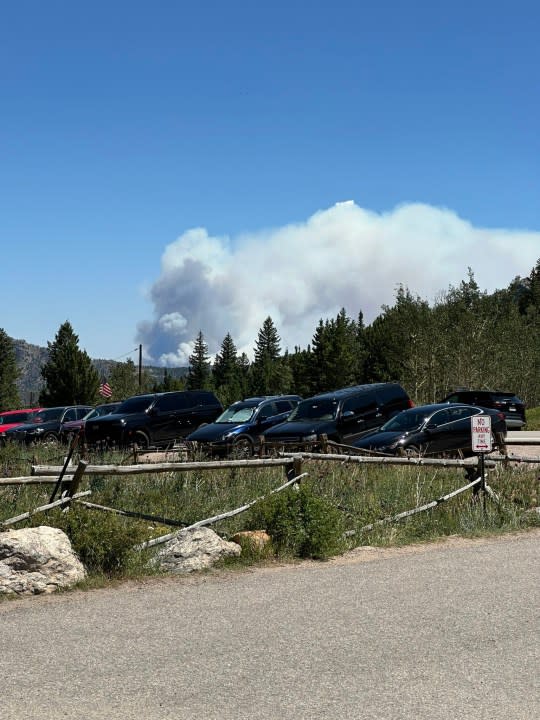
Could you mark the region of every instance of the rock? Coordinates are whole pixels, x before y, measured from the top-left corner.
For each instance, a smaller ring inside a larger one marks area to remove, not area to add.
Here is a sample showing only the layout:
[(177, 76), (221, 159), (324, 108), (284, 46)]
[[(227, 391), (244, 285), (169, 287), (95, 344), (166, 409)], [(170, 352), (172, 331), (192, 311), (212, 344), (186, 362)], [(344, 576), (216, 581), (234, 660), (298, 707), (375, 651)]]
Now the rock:
[(248, 545), (255, 549), (259, 550), (268, 545), (271, 541), (270, 535), (263, 530), (254, 530), (252, 531), (239, 531), (232, 537), (232, 541), (242, 546), (244, 544)]
[(62, 530), (46, 526), (14, 530), (0, 533), (0, 594), (10, 594), (25, 595), (51, 593), (60, 588), (72, 586), (86, 577), (86, 570), (72, 549), (69, 539)]
[(210, 567), (220, 559), (231, 556), (238, 556), (242, 553), (240, 546), (233, 542), (225, 541), (209, 528), (202, 527), (181, 531), (159, 551), (154, 560), (161, 570), (168, 572), (181, 573), (204, 569)]

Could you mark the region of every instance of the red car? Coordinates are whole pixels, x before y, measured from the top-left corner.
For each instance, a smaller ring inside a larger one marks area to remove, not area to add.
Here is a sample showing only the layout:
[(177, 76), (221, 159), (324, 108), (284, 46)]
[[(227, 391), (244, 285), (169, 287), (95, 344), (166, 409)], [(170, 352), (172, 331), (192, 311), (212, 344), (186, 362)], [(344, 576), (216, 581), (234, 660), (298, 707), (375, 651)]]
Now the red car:
[(11, 428), (24, 423), (30, 421), (35, 413), (43, 409), (39, 407), (37, 408), (24, 409), (5, 411), (0, 414), (0, 436), (5, 432)]

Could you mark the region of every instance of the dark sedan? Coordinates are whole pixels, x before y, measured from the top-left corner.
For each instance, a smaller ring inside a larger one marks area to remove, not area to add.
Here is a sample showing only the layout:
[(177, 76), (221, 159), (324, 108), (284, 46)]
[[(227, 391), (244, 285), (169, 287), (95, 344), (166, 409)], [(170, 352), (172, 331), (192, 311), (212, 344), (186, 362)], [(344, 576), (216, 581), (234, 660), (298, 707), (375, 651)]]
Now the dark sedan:
[(472, 454), (471, 418), (476, 415), (490, 415), (492, 433), (506, 435), (505, 415), (501, 412), (469, 405), (439, 403), (412, 408), (402, 411), (383, 425), (379, 430), (367, 434), (352, 444), (355, 447), (391, 455), (407, 455), (412, 456), (462, 453), (466, 455)]

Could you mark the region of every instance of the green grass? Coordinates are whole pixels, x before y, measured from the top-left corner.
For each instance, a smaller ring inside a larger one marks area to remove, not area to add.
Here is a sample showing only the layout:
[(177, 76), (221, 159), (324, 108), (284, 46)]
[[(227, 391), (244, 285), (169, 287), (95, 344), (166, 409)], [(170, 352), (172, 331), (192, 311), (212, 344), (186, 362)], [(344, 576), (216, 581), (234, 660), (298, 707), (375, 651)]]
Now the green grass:
[[(230, 538), (235, 532), (248, 529), (268, 530), (273, 539), (272, 547), (262, 551), (246, 552), (236, 565), (279, 559), (303, 557), (325, 558), (357, 545), (401, 545), (438, 539), (451, 535), (473, 536), (513, 531), (539, 523), (536, 515), (523, 512), (538, 505), (538, 467), (504, 468), (502, 463), (488, 473), (488, 483), (500, 496), (501, 502), (473, 502), (471, 493), (467, 492), (405, 521), (379, 526), (368, 532), (362, 532), (361, 528), (378, 520), (434, 500), (467, 483), (464, 470), (450, 468), (358, 465), (315, 460), (303, 462), (302, 470), (308, 474), (300, 488), (273, 495), (246, 512), (211, 526), (223, 537)], [(80, 490), (91, 489), (90, 501), (120, 509), (173, 519), (188, 524), (238, 507), (269, 493), (284, 482), (284, 468), (245, 468), (152, 473), (150, 465), (148, 474), (117, 476), (84, 476)], [(57, 510), (35, 516), (15, 527), (49, 524), (65, 530), (90, 572), (89, 584), (109, 579), (139, 577), (156, 572), (145, 565), (150, 551), (143, 554), (132, 550), (133, 546), (147, 539), (171, 532), (175, 529), (160, 523), (111, 515), (75, 505), (67, 513)], [(7, 446), (0, 450), (0, 477), (30, 475), (31, 464), (62, 464), (63, 450), (40, 448), (30, 451)], [(52, 486), (0, 486), (0, 521), (49, 502)], [(113, 453), (89, 459), (92, 464), (124, 462), (125, 456)], [(344, 530), (352, 533), (347, 540), (342, 539)]]
[(526, 409), (526, 421), (525, 430), (534, 431), (540, 430), (540, 407), (536, 407), (534, 408)]

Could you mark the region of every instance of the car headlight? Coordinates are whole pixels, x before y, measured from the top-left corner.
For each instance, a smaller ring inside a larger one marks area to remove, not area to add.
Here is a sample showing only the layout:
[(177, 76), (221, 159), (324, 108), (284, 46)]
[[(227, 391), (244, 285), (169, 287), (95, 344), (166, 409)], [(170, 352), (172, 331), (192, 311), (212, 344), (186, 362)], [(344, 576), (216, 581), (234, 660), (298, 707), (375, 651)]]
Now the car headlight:
[(37, 429), (27, 431), (27, 434), (34, 434), (38, 435), (43, 433), (45, 429), (41, 428), (35, 428)]
[(119, 424), (123, 427), (125, 427), (127, 424), (127, 420), (125, 418), (121, 418)]
[(317, 439), (317, 435), (315, 434), (311, 434), (306, 436), (302, 439), (306, 442), (315, 442)]
[(228, 432), (223, 434), (220, 439), (223, 441), (225, 441), (233, 439), (236, 433), (230, 431)]

